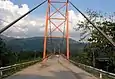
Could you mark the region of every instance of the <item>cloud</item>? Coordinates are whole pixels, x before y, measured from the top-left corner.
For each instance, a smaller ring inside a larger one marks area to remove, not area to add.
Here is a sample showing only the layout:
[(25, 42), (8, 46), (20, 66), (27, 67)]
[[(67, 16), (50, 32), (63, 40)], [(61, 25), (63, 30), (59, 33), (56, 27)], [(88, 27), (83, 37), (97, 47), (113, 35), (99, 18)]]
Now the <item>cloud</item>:
[[(4, 34), (4, 35), (16, 37), (30, 37), (34, 34), (37, 33), (35, 34), (40, 34), (35, 32), (38, 31), (36, 32), (41, 32), (41, 31), (43, 27), (42, 27), (44, 24), (44, 20), (45, 19), (41, 18), (34, 17), (30, 15), (31, 16), (27, 16), (18, 22), (2, 34)], [(24, 14), (28, 11), (31, 10), (29, 9), (27, 4), (23, 4), (20, 6), (13, 4), (10, 0), (2, 1), (0, 0), (0, 29), (4, 27), (19, 17)], [(30, 34), (31, 33), (33, 34)]]
[(70, 28), (70, 31), (74, 32), (73, 31), (74, 26), (75, 27), (77, 28), (78, 27), (77, 24), (79, 21), (84, 21), (84, 17), (79, 13), (76, 13), (72, 10), (70, 10), (69, 13), (69, 18), (70, 26), (73, 28)]
[[(27, 16), (18, 22), (2, 34), (9, 36), (18, 37), (28, 37), (39, 36), (43, 36), (44, 34), (45, 18), (46, 17), (37, 17), (30, 15), (28, 16)], [(3, 1), (0, 0), (0, 29), (7, 25), (19, 17), (25, 13), (30, 10), (27, 4), (23, 4), (20, 6), (13, 4), (14, 3), (9, 0)], [(73, 29), (73, 27), (75, 27), (78, 21), (81, 20), (81, 21), (85, 19), (78, 13), (77, 14), (72, 10), (70, 10), (69, 13), (69, 20), (70, 24), (69, 22), (70, 28), (69, 27), (70, 33), (70, 35), (76, 39), (80, 38), (79, 37), (79, 32), (75, 32)]]

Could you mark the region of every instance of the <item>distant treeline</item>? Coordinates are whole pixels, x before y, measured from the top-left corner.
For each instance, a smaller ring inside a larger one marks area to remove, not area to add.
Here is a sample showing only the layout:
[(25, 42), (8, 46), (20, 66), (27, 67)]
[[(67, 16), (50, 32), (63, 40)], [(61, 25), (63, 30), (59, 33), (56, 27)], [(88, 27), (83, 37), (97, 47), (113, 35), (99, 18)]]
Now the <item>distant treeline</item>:
[(21, 63), (27, 61), (33, 60), (37, 58), (41, 58), (42, 56), (42, 52), (36, 51), (23, 51), (17, 52), (13, 52), (8, 48), (6, 46), (2, 39), (0, 37), (0, 67), (2, 67), (14, 64), (19, 63)]

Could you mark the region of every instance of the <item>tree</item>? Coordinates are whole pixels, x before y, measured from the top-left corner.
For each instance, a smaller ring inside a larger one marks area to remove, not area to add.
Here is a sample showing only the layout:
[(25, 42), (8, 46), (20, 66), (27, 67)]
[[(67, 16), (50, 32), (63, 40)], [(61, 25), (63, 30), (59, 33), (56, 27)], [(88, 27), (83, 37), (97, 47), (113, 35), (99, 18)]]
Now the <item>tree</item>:
[(0, 40), (0, 66), (4, 66), (7, 61), (8, 62), (7, 60), (6, 62), (5, 54), (6, 49), (5, 44), (2, 39), (1, 37)]
[(2, 39), (1, 37), (0, 40), (0, 67), (3, 66), (1, 67), (9, 65), (16, 63), (15, 57), (16, 58), (14, 53), (10, 51), (9, 47), (8, 49), (5, 43)]
[[(110, 58), (109, 59), (111, 64), (113, 65), (114, 64), (115, 66), (115, 60), (114, 51), (114, 47), (102, 36), (104, 35), (102, 35), (94, 28), (92, 26), (87, 20), (85, 20), (77, 24), (80, 27), (76, 28), (76, 30), (80, 30), (81, 29), (82, 31), (81, 36), (81, 40), (87, 39), (87, 42), (89, 42), (89, 45), (87, 46), (86, 47), (87, 50), (84, 51), (90, 54), (89, 55), (90, 59), (92, 59), (92, 55), (91, 51), (93, 51), (90, 49), (97, 49), (95, 50), (94, 51), (95, 58), (100, 56), (103, 52), (103, 56), (105, 53), (106, 57)], [(87, 10), (86, 14), (93, 23), (99, 28), (109, 37), (115, 42), (115, 14), (110, 15), (106, 16), (104, 16), (106, 15), (99, 12), (90, 10)], [(88, 39), (86, 38), (89, 37)]]

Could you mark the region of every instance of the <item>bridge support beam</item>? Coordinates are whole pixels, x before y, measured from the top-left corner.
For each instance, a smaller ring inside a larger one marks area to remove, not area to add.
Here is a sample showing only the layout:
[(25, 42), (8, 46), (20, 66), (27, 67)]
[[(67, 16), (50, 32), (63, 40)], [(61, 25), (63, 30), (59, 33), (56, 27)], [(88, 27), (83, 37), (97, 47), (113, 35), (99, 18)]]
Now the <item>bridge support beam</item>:
[(70, 50), (69, 45), (69, 17), (68, 6), (68, 2), (70, 1), (67, 0), (66, 7), (66, 21), (67, 19), (66, 23), (66, 27), (67, 25), (66, 30), (66, 39), (67, 43), (66, 41), (67, 53), (67, 58), (68, 60), (70, 56), (70, 52), (69, 48)]
[[(48, 14), (49, 14), (49, 9), (50, 9), (50, 6), (48, 2), (48, 8), (47, 8), (47, 12), (46, 12), (46, 27), (45, 27), (45, 32), (44, 32), (44, 50), (43, 50), (43, 59), (45, 59), (46, 58), (46, 53), (47, 51), (46, 51), (47, 50), (47, 37), (48, 37), (47, 31), (48, 32), (48, 20), (49, 20), (49, 17)], [(49, 1), (48, 1), (49, 2)]]

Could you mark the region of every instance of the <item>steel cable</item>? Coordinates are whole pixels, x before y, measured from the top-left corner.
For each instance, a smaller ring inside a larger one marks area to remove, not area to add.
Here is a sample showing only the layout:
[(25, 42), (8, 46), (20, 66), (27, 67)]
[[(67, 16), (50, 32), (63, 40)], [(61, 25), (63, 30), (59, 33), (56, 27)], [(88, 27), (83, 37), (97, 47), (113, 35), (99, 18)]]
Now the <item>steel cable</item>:
[(46, 0), (44, 1), (38, 5), (34, 8), (29, 11), (17, 19), (6, 26), (0, 30), (0, 35), (2, 33), (13, 25), (20, 20), (30, 13), (32, 12), (43, 4), (48, 0)]
[(70, 4), (83, 16), (90, 24), (102, 34), (114, 47), (115, 45), (115, 43), (104, 33), (101, 29), (94, 25), (96, 24), (92, 23), (88, 17), (86, 17), (86, 15), (81, 12), (73, 3), (69, 1)]

